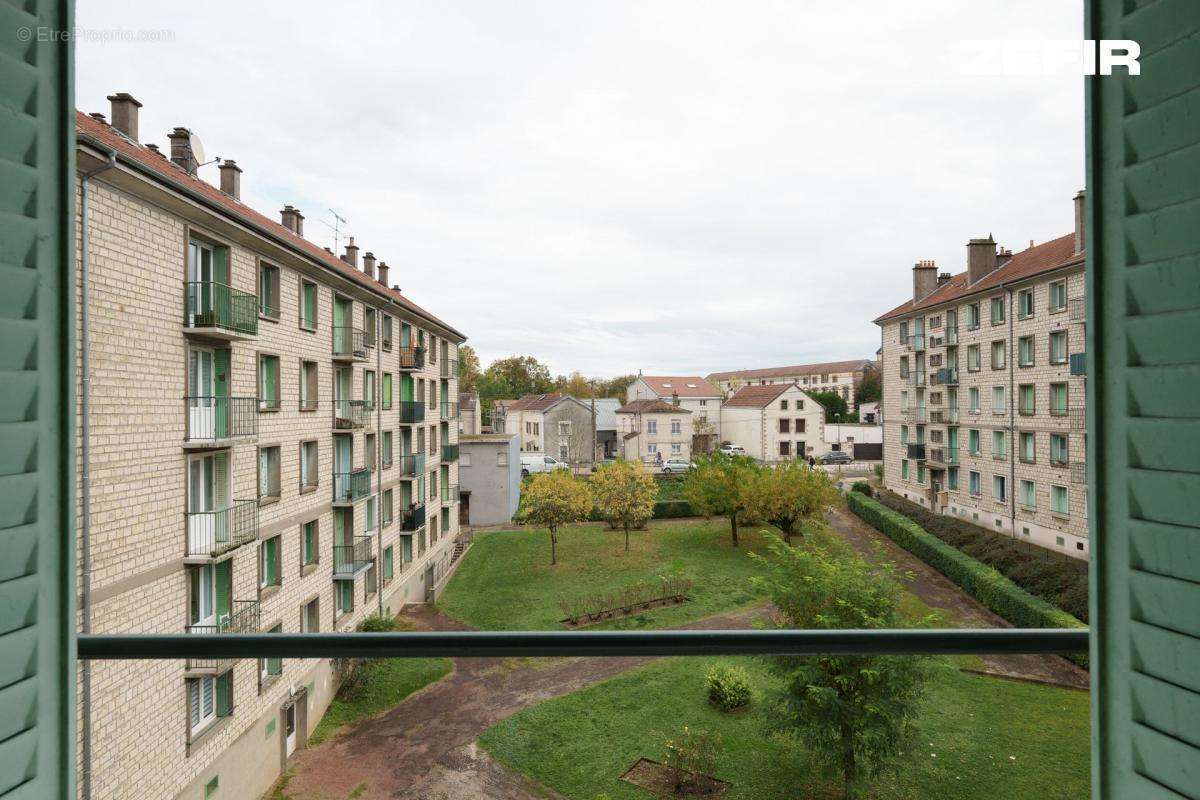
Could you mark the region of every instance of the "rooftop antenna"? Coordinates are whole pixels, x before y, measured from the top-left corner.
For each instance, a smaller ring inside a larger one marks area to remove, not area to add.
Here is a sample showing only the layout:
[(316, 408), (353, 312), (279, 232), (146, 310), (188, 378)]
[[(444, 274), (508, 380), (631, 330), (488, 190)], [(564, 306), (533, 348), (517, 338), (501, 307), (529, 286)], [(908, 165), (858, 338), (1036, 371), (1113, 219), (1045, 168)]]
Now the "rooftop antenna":
[(332, 229), (334, 234), (334, 240), (333, 253), (337, 256), (340, 245), (340, 236), (342, 227), (348, 225), (348, 221), (332, 209), (328, 209), (334, 220), (333, 224), (320, 220), (323, 225)]

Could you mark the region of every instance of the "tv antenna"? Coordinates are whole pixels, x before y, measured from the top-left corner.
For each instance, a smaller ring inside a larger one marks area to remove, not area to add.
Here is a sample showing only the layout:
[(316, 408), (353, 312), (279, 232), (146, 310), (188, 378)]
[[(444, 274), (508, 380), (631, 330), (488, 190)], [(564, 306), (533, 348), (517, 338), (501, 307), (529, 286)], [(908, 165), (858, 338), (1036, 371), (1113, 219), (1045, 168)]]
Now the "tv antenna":
[(348, 225), (348, 220), (337, 213), (332, 208), (327, 209), (334, 219), (333, 224), (320, 219), (321, 223), (333, 230), (334, 236), (334, 241), (333, 252), (336, 257), (339, 254), (340, 238), (343, 227)]

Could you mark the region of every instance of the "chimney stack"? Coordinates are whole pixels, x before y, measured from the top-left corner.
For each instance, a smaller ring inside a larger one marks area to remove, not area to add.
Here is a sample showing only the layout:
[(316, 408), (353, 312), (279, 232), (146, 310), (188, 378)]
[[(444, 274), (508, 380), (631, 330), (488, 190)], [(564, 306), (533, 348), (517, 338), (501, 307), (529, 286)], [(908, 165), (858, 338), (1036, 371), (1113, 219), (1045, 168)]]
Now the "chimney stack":
[(284, 207), (281, 212), (281, 223), (291, 231), (299, 236), (303, 236), (303, 222), (304, 218), (298, 209), (289, 204)]
[(351, 236), (345, 248), (345, 252), (341, 259), (356, 269), (358, 268), (358, 247), (355, 243), (355, 238)]
[(242, 171), (233, 159), (224, 159), (219, 166), (220, 178), (220, 190), (236, 200), (240, 200), (240, 175)]
[(149, 143), (145, 145), (147, 149), (159, 156), (165, 158), (165, 155), (163, 155), (157, 144)]
[(952, 274), (948, 272), (938, 273), (937, 282), (938, 288), (950, 282), (952, 278)]
[(386, 262), (380, 262), (378, 266), (378, 280), (384, 287), (388, 287), (389, 268)]
[(1074, 197), (1075, 226), (1074, 230), (1075, 238), (1075, 243), (1074, 252), (1078, 254), (1083, 252), (1086, 246), (1085, 237), (1085, 194), (1084, 190), (1080, 190)]
[(913, 268), (913, 296), (914, 302), (919, 302), (936, 290), (938, 284), (936, 263), (932, 260), (923, 260), (916, 263)]
[(985, 239), (979, 238), (970, 240), (967, 245), (968, 255), (968, 284), (974, 284), (997, 268), (997, 259), (996, 246), (991, 234)]
[(104, 114), (100, 112), (91, 112), (88, 116), (104, 124), (108, 124)]
[(138, 109), (143, 105), (131, 95), (124, 92), (119, 92), (107, 97), (111, 104), (111, 110), (112, 126), (129, 138), (136, 142), (138, 138)]
[(1012, 252), (1010, 248), (999, 247), (997, 251), (997, 268), (1005, 264), (1012, 259)]
[(373, 279), (375, 278), (376, 258), (372, 252), (369, 251), (364, 254), (363, 261), (363, 271), (368, 277)]
[(191, 134), (189, 129), (182, 127), (177, 127), (168, 135), (171, 145), (171, 161), (180, 167), (190, 175), (196, 175), (198, 163), (191, 146), (190, 138)]

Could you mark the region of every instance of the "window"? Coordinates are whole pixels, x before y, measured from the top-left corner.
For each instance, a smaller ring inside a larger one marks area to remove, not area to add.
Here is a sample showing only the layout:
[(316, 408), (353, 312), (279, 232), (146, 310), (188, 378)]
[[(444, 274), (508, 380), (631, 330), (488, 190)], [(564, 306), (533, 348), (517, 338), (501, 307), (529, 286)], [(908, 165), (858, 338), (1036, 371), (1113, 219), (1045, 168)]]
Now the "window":
[(1023, 508), (1030, 509), (1036, 508), (1036, 488), (1034, 482), (1029, 480), (1022, 480), (1020, 483), (1020, 504)]
[(778, 443), (778, 447), (779, 455), (782, 456), (787, 457), (791, 455), (790, 448), (790, 442), (786, 441), (781, 441)]
[(1050, 434), (1050, 460), (1052, 465), (1058, 466), (1067, 465), (1069, 457), (1069, 445), (1067, 436), (1063, 434)]
[(974, 496), (977, 496), (981, 495), (981, 476), (979, 472), (975, 471), (969, 471), (969, 493)]
[(1052, 312), (1058, 312), (1066, 309), (1067, 301), (1067, 289), (1065, 281), (1057, 281), (1050, 284), (1048, 296), (1049, 302), (1049, 310)]
[(1006, 403), (1005, 390), (1003, 386), (995, 386), (992, 390), (992, 409), (994, 414), (1002, 414), (1006, 412)]
[[(1064, 486), (1052, 485), (1050, 490), (1051, 506), (1051, 513), (1064, 516), (1069, 516), (1069, 504), (1068, 489)], [(1062, 543), (1060, 538), (1059, 544)]]
[(790, 419), (784, 418), (778, 419), (778, 433), (790, 433)]
[(279, 294), (279, 269), (260, 261), (259, 270), (259, 282), (258, 289), (260, 314), (272, 319), (278, 319), (280, 313)]
[(907, 444), (909, 437), (909, 427), (906, 425), (901, 425), (900, 432), (900, 439), (902, 444)]
[(393, 405), (393, 374), (384, 372), (382, 376), (382, 407), (385, 411), (391, 409)]
[(806, 433), (806, 420), (802, 418), (794, 419), (794, 429), (795, 433)]
[(899, 343), (903, 345), (907, 344), (908, 340), (908, 322), (901, 322), (899, 326)]
[(376, 448), (376, 436), (373, 434), (366, 434), (364, 437), (364, 465), (371, 469), (375, 468), (377, 455)]
[(280, 560), (281, 554), (281, 537), (277, 535), (261, 542), (259, 550), (260, 558), (259, 568), (260, 584), (260, 589), (279, 586), (281, 582)]
[(363, 398), (369, 410), (373, 410), (375, 406), (376, 395), (375, 372), (371, 370), (364, 370), (363, 394)]
[(975, 372), (980, 370), (981, 366), (981, 358), (979, 344), (970, 344), (967, 348), (967, 365), (968, 371)]
[(301, 442), (299, 455), (300, 467), (300, 488), (302, 492), (314, 489), (318, 486), (319, 480), (318, 457), (318, 441)]
[(909, 393), (906, 391), (902, 391), (900, 401), (901, 410), (906, 411), (909, 407)]
[(909, 361), (907, 356), (901, 356), (899, 363), (900, 378), (907, 378), (909, 374)]
[(299, 304), (300, 308), (299, 325), (302, 329), (313, 331), (317, 329), (317, 309), (318, 305), (317, 294), (318, 290), (316, 284), (308, 281), (301, 281)]
[(1052, 364), (1064, 364), (1068, 362), (1067, 345), (1067, 331), (1052, 331), (1049, 336), (1049, 362)]
[(301, 535), (301, 565), (305, 566), (316, 564), (319, 560), (318, 520), (311, 520), (302, 524)]
[(393, 431), (385, 431), (381, 433), (382, 438), (381, 443), (382, 449), (381, 456), (383, 469), (391, 468), (393, 461)]
[(909, 480), (909, 461), (906, 459), (901, 459), (901, 476), (902, 480)]
[[(275, 679), (282, 675), (283, 670), (282, 659), (277, 657), (270, 657), (272, 658), (259, 659), (260, 677), (260, 687), (264, 686)], [(282, 633), (282, 624), (277, 624), (266, 632), (270, 633)]]
[(926, 468), (924, 464), (918, 463), (917, 472), (917, 483), (922, 485), (925, 484), (926, 478)]
[(998, 341), (994, 341), (991, 346), (991, 365), (993, 370), (1003, 369), (1006, 365), (1006, 343), (1002, 340)]
[(1018, 293), (1018, 318), (1025, 319), (1034, 316), (1034, 294), (1032, 289), (1023, 290)]
[(929, 318), (928, 323), (930, 328), (940, 328), (942, 323), (940, 314)]
[(780, 410), (788, 410), (788, 400), (784, 399), (780, 401)]
[(412, 548), (413, 538), (411, 535), (404, 535), (400, 538), (402, 549), (402, 559), (405, 564), (412, 562), (413, 558), (413, 546)]
[(318, 406), (318, 363), (314, 361), (302, 361), (301, 366), (299, 386), (299, 410), (304, 411), (315, 410)]
[(532, 423), (527, 421), (525, 424), (525, 433), (528, 434), (532, 434)]
[(365, 332), (364, 341), (366, 347), (374, 347), (376, 332), (376, 310), (368, 307), (364, 309), (364, 328)]
[(681, 420), (677, 419), (671, 419), (671, 434), (676, 435), (681, 435)]
[(1007, 458), (1007, 443), (1006, 432), (1002, 431), (993, 431), (993, 458), (999, 460)]
[(565, 444), (560, 444), (558, 448), (558, 457), (559, 461), (566, 462), (570, 461), (569, 454), (569, 445)]
[(1035, 362), (1035, 338), (1030, 334), (1029, 336), (1023, 336), (1018, 339), (1018, 366), (1025, 367), (1032, 366)]
[(336, 611), (338, 615), (344, 615), (352, 612), (354, 608), (354, 581), (345, 580), (336, 582), (335, 594), (336, 604)]
[(1003, 297), (998, 297), (990, 299), (991, 320), (991, 325), (997, 325), (1002, 324), (1005, 320), (1005, 306)]
[(947, 471), (947, 486), (948, 490), (956, 491), (959, 487), (958, 485), (959, 471), (958, 467), (950, 467)]
[(393, 546), (390, 545), (384, 549), (382, 571), (385, 585), (391, 581), (393, 577)]
[(1036, 389), (1034, 384), (1023, 384), (1018, 387), (1019, 395), (1019, 414), (1026, 416), (1030, 416), (1036, 414)]
[(657, 421), (652, 419), (647, 420), (647, 434), (657, 434)]
[(658, 450), (657, 444), (652, 443), (647, 446), (648, 453), (652, 454), (657, 454)]
[(278, 410), (280, 406), (279, 371), (279, 357), (272, 355), (259, 355), (259, 410)]
[(382, 526), (387, 527), (393, 522), (394, 516), (394, 489), (387, 489), (382, 494), (382, 506), (381, 510), (382, 518)]
[(980, 310), (978, 302), (966, 306), (966, 326), (968, 330), (974, 330), (978, 328), (980, 324)]
[(1049, 386), (1050, 400), (1050, 412), (1052, 415), (1063, 416), (1067, 414), (1068, 406), (1068, 397), (1067, 384), (1063, 383), (1054, 383)]
[(219, 717), (231, 716), (233, 709), (233, 690), (232, 669), (217, 677), (202, 677), (187, 680), (187, 687), (189, 722), (189, 733), (193, 738), (206, 729)]
[(672, 455), (681, 455), (682, 453), (681, 444), (677, 443), (673, 443), (671, 446), (671, 451)]
[(373, 494), (367, 496), (364, 512), (364, 535), (369, 535), (375, 531), (376, 525), (377, 497)]
[(280, 450), (278, 446), (259, 448), (258, 471), (258, 496), (260, 501), (277, 500), (280, 496)]
[(968, 408), (970, 413), (979, 413), (981, 408), (980, 391), (978, 387), (971, 387), (968, 391)]
[(968, 432), (968, 452), (972, 455), (980, 455), (980, 431), (977, 429), (970, 429)]
[(1019, 450), (1020, 460), (1025, 463), (1035, 463), (1036, 459), (1036, 434), (1033, 432), (1021, 432), (1019, 435)]
[(307, 633), (320, 631), (319, 598), (315, 598), (302, 606), (301, 615), (301, 632)]
[(389, 315), (384, 314), (381, 319), (382, 341), (382, 347), (386, 352), (391, 350), (393, 334), (393, 318)]
[(558, 421), (558, 436), (571, 436), (571, 421)]

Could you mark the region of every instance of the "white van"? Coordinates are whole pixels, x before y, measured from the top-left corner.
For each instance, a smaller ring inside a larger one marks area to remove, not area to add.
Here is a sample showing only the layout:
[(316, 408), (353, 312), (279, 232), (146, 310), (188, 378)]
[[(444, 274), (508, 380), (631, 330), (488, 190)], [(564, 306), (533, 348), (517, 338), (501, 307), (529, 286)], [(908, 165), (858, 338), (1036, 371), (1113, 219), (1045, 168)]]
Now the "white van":
[(521, 473), (523, 477), (535, 473), (546, 472), (556, 469), (570, 469), (569, 465), (542, 453), (521, 453)]

